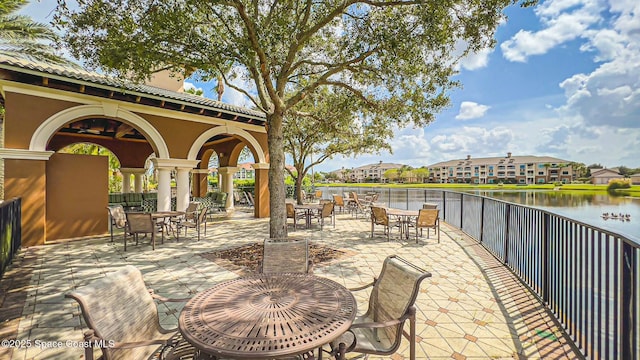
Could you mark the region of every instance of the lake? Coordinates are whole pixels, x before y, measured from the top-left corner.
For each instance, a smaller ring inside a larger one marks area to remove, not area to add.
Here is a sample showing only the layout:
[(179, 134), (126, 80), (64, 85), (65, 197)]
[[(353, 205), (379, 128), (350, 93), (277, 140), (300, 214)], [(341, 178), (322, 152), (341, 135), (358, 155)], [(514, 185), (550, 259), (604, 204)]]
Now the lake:
[[(576, 191), (537, 191), (533, 190), (521, 191), (484, 190), (467, 192), (539, 208), (598, 227), (612, 231), (640, 241), (640, 199), (626, 196), (613, 196), (606, 194), (598, 194)], [(629, 214), (631, 220), (607, 219), (602, 217), (602, 213)]]

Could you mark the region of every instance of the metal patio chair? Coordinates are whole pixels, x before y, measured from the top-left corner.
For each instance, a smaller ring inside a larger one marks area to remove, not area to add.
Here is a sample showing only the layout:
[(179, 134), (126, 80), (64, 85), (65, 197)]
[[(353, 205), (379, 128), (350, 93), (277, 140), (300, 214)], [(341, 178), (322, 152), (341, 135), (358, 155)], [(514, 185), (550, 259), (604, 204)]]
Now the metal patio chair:
[(340, 212), (343, 213), (344, 211), (345, 205), (344, 198), (342, 195), (334, 194), (333, 197), (334, 204), (335, 208), (340, 208)]
[(288, 273), (292, 272), (299, 273), (312, 273), (312, 262), (309, 253), (309, 244), (307, 239), (287, 238), (281, 239), (265, 239), (263, 245), (263, 258), (258, 270), (262, 273)]
[(323, 229), (324, 223), (324, 218), (330, 218), (334, 228), (335, 228), (335, 217), (334, 206), (333, 201), (329, 200), (321, 200), (322, 209), (313, 215), (312, 214), (312, 218), (316, 218), (320, 221), (321, 230)]
[[(355, 352), (363, 354), (390, 355), (396, 352), (401, 343), (403, 335), (410, 341), (410, 360), (415, 360), (416, 334), (416, 310), (414, 306), (420, 287), (421, 282), (428, 277), (432, 277), (430, 273), (412, 264), (399, 256), (391, 255), (385, 259), (383, 266), (378, 278), (371, 283), (351, 290), (357, 291), (372, 287), (367, 313), (356, 317), (348, 332), (344, 334), (331, 344), (332, 354), (337, 359), (344, 359), (346, 353)], [(409, 320), (409, 334), (404, 329), (404, 323)]]
[(169, 353), (194, 356), (196, 350), (180, 336), (176, 329), (165, 329), (160, 325), (157, 306), (154, 300), (165, 302), (185, 302), (190, 299), (168, 299), (154, 294), (152, 290), (146, 288), (141, 272), (136, 267), (129, 265), (120, 269), (66, 294), (65, 297), (73, 299), (78, 302), (85, 322), (89, 328), (84, 335), (84, 341), (92, 346), (85, 347), (85, 359), (92, 360), (94, 356), (94, 347), (100, 347), (104, 360), (128, 360), (158, 358), (163, 359), (165, 354)]
[(127, 234), (131, 234), (136, 240), (136, 246), (139, 242), (139, 234), (151, 234), (151, 239), (152, 249), (155, 250), (156, 231), (160, 231), (162, 235), (162, 243), (164, 243), (164, 232), (162, 227), (158, 228), (158, 224), (153, 220), (151, 213), (141, 213), (131, 212), (126, 214), (127, 225), (124, 236), (124, 251), (127, 251)]
[(206, 237), (207, 223), (207, 218), (208, 208), (206, 207), (199, 208), (199, 207), (196, 203), (196, 210), (192, 212), (186, 212), (184, 218), (180, 219), (176, 222), (176, 229), (177, 241), (179, 241), (179, 236), (180, 230), (184, 228), (186, 237), (187, 233), (187, 229), (192, 228), (197, 230), (197, 240), (199, 241), (201, 237), (201, 226), (204, 225), (204, 234)]
[(374, 232), (374, 228), (376, 225), (380, 225), (384, 227), (384, 233), (387, 237), (388, 242), (390, 239), (390, 233), (392, 228), (397, 227), (399, 228), (402, 225), (397, 221), (392, 221), (388, 215), (385, 208), (376, 206), (371, 206), (371, 238), (373, 238)]
[(120, 229), (126, 229), (126, 215), (124, 209), (122, 205), (114, 205), (112, 206), (106, 206), (109, 213), (110, 221), (110, 228), (111, 242), (115, 241), (114, 240), (114, 236), (113, 231), (114, 231), (114, 227)]
[(429, 238), (430, 229), (434, 229), (437, 234), (438, 243), (440, 243), (440, 231), (439, 210), (435, 209), (420, 209), (419, 214), (417, 218), (415, 223), (410, 223), (410, 226), (416, 227), (416, 244), (418, 241), (418, 229), (420, 229), (420, 235), (422, 235), (422, 229), (425, 228), (427, 229), (427, 238)]

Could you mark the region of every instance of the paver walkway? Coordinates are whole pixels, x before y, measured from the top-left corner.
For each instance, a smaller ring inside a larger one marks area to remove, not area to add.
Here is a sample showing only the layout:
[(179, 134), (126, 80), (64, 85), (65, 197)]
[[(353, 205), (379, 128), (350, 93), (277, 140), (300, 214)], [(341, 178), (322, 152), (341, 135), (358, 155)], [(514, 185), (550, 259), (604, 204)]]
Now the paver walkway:
[[(560, 359), (581, 358), (568, 344), (563, 333), (532, 294), (505, 268), (476, 243), (460, 232), (443, 223), (441, 242), (423, 236), (416, 245), (413, 238), (408, 241), (398, 241), (396, 232), (389, 243), (378, 226), (374, 238), (370, 238), (370, 222), (338, 214), (336, 227), (290, 230), (289, 236), (304, 236), (316, 243), (348, 251), (349, 255), (329, 263), (314, 266), (314, 273), (334, 280), (350, 288), (369, 282), (378, 274), (385, 256), (397, 254), (430, 271), (434, 275), (423, 282), (417, 301), (417, 359)], [(171, 239), (157, 246), (154, 252), (147, 243), (131, 246), (124, 253), (121, 233), (112, 244), (107, 236), (22, 249), (0, 283), (0, 339), (32, 340), (29, 349), (0, 348), (0, 359), (81, 359), (84, 353), (77, 343), (82, 341), (85, 329), (79, 308), (74, 301), (64, 298), (64, 294), (126, 264), (134, 265), (141, 269), (147, 285), (160, 295), (179, 298), (195, 294), (219, 282), (239, 276), (228, 266), (222, 266), (199, 255), (208, 252), (235, 247), (263, 240), (268, 234), (268, 219), (253, 219), (238, 211), (233, 216), (216, 219), (208, 224), (207, 235), (200, 241), (181, 237), (179, 242)], [(167, 328), (176, 327), (182, 303), (160, 304), (161, 323)], [(369, 357), (373, 359), (408, 359), (408, 342), (404, 339), (399, 351), (390, 357)], [(368, 296), (367, 291), (357, 294), (359, 313), (365, 312)], [(54, 341), (61, 341), (64, 345), (58, 348), (52, 347)]]

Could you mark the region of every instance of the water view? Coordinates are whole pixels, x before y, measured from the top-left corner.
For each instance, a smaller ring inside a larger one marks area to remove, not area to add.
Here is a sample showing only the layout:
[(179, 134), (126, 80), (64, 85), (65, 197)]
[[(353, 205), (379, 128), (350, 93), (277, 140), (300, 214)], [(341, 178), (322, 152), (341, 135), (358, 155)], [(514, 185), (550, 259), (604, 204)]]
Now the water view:
[[(563, 191), (516, 191), (484, 190), (469, 192), (475, 194), (490, 197), (516, 203), (539, 208), (598, 227), (621, 234), (640, 242), (640, 199), (626, 196), (613, 196), (606, 194), (598, 194), (576, 191), (571, 192)], [(628, 219), (615, 218), (611, 217), (607, 218), (603, 217), (603, 213), (630, 215)]]

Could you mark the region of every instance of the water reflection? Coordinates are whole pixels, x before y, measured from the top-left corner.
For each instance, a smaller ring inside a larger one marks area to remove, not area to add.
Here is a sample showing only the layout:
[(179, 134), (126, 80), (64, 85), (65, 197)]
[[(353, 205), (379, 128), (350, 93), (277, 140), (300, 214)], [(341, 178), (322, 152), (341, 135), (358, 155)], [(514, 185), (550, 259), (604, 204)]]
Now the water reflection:
[[(612, 196), (608, 194), (560, 191), (472, 191), (471, 193), (499, 199), (515, 203), (536, 207), (580, 221), (584, 223), (613, 231), (640, 241), (640, 199), (626, 196)], [(603, 213), (629, 215), (629, 220), (609, 217), (603, 217)]]

